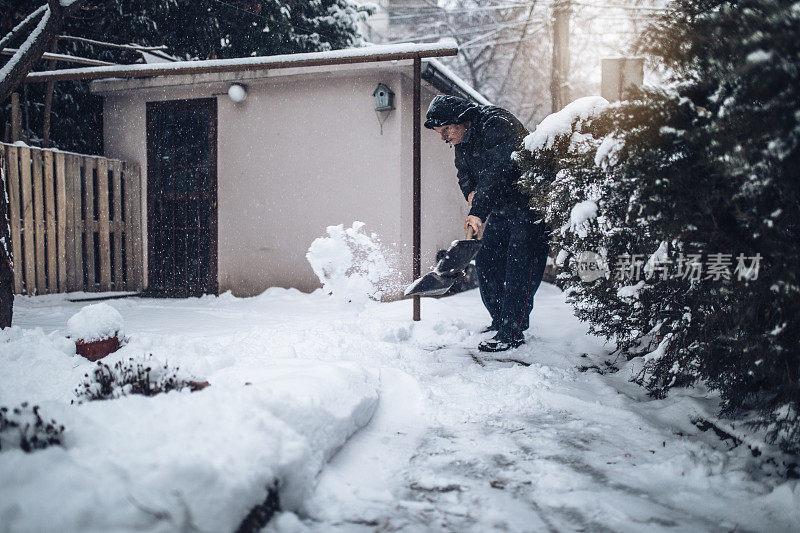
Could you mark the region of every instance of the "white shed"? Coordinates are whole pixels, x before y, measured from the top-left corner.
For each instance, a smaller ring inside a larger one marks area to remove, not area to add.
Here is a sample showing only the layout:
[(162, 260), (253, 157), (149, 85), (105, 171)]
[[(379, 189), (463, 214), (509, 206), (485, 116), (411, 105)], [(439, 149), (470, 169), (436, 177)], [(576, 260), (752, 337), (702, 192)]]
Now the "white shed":
[[(438, 93), (454, 94), (489, 103), (434, 58), (456, 53), (454, 42), (411, 45), (387, 45), (329, 52), (238, 59), (72, 69), (83, 78), (95, 78), (91, 91), (104, 97), (105, 156), (137, 162), (142, 168), (146, 285), (152, 293), (177, 296), (231, 291), (236, 295), (253, 295), (275, 286), (312, 290), (320, 285), (304, 256), (311, 242), (329, 226), (361, 220), (386, 243), (396, 243), (402, 251), (401, 271), (414, 278), (414, 246), (419, 246), (422, 269), (434, 263), (436, 252), (460, 236), (468, 209), (457, 185), (452, 151), (435, 133), (420, 127), (429, 101)], [(393, 92), (393, 109), (376, 112), (378, 92)], [(67, 79), (67, 70), (61, 70), (57, 79)]]

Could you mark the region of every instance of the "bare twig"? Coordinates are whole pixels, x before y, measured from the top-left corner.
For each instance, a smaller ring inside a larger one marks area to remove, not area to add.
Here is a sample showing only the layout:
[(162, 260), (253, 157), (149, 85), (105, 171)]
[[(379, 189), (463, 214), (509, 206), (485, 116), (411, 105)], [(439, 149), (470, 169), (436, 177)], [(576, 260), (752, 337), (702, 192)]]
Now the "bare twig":
[(522, 30), (521, 36), (518, 42), (513, 55), (509, 63), (498, 94), (502, 94), (510, 75), (513, 66), (517, 59), (520, 50), (521, 44), (525, 39), (531, 18), (536, 5), (536, 0), (533, 0), (526, 18), (526, 22)]
[(203, 532), (194, 522), (191, 511), (181, 492), (179, 491), (174, 491), (173, 494), (176, 498), (182, 510), (182, 519), (180, 525), (179, 525), (181, 533), (188, 533)]
[(81, 37), (62, 35), (58, 35), (59, 39), (69, 40), (89, 44), (111, 48), (138, 51), (163, 51), (167, 49), (167, 45), (151, 46), (146, 46), (135, 44), (121, 44), (102, 41)]
[(144, 513), (152, 517), (157, 521), (171, 521), (172, 514), (165, 510), (157, 510), (150, 508), (146, 506), (140, 502), (130, 494), (128, 494), (128, 500), (137, 508)]
[[(42, 56), (43, 59), (66, 62), (95, 66), (109, 66), (117, 64), (115, 63), (93, 59), (63, 54), (52, 53), (50, 52), (45, 52)], [(3, 48), (0, 52), (0, 54), (12, 56), (19, 50), (15, 48)], [(52, 70), (49, 66), (47, 70)]]

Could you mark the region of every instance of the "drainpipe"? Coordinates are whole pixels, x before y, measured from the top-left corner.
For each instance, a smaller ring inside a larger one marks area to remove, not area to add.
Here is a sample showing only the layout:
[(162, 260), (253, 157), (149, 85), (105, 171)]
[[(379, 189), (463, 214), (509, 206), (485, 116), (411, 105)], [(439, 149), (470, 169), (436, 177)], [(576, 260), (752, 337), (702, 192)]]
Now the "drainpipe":
[[(413, 71), (413, 131), (412, 135), (413, 153), (413, 279), (418, 279), (421, 274), (421, 154), (420, 150), (421, 142), (421, 128), (420, 124), (421, 106), (421, 59), (418, 55), (414, 58)], [(413, 321), (420, 321), (420, 296), (413, 296)]]

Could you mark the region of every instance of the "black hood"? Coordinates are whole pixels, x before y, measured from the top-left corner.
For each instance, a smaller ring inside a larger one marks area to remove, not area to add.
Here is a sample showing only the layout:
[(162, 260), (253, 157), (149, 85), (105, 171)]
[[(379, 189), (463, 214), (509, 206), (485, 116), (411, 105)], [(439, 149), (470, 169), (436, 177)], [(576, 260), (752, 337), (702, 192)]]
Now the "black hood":
[(479, 106), (469, 101), (459, 97), (446, 95), (436, 95), (432, 101), (428, 109), (424, 126), (429, 129), (450, 124), (456, 124), (469, 122), (479, 111)]

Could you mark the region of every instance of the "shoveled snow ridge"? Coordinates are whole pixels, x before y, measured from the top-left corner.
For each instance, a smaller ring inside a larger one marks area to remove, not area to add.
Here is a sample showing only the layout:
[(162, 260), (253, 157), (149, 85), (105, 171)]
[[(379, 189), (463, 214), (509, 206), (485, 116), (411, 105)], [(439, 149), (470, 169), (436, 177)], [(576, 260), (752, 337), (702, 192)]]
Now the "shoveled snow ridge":
[(171, 339), (135, 338), (119, 351), (103, 360), (107, 365), (152, 351), (156, 354), (147, 364), (175, 363), (212, 384), (201, 392), (172, 392), (151, 397), (135, 396), (71, 405), (72, 389), (94, 365), (74, 354), (74, 344), (61, 335), (45, 335), (41, 329), (25, 330), (13, 326), (0, 332), (0, 405), (13, 406), (25, 401), (40, 405), (43, 416), (67, 427), (63, 445), (27, 454), (19, 450), (3, 450), (0, 457), (0, 515), (9, 530), (62, 531), (179, 530), (234, 531), (251, 510), (264, 501), (269, 487), (278, 486), (281, 509), (300, 511), (321, 468), (352, 434), (369, 422), (378, 403), (379, 383), (377, 372), (351, 362), (298, 361), (290, 350), (273, 349), (249, 356), (241, 356), (243, 340), (224, 347), (207, 341), (174, 343)]

